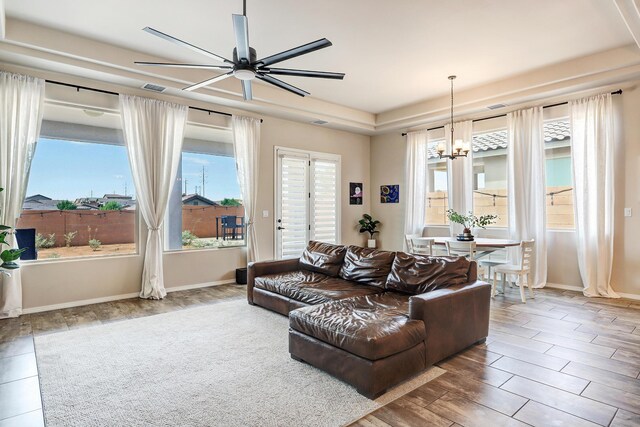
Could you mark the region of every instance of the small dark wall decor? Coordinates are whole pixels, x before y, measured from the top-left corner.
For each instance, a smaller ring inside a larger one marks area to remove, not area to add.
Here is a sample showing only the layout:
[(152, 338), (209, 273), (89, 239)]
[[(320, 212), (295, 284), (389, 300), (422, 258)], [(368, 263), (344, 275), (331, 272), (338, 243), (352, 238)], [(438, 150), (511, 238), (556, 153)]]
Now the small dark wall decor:
[(349, 183), (349, 205), (363, 205), (363, 183)]
[(382, 185), (380, 188), (380, 203), (399, 203), (399, 185)]

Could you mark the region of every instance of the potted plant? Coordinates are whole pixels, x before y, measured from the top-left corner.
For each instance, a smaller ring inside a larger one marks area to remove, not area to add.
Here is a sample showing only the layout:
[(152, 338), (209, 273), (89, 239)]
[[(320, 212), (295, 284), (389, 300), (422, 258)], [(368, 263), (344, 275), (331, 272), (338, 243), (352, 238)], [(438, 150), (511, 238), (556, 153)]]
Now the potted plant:
[(368, 214), (363, 214), (363, 218), (358, 221), (359, 232), (362, 233), (367, 232), (370, 236), (367, 243), (367, 247), (372, 248), (376, 248), (376, 241), (374, 238), (375, 233), (380, 233), (375, 229), (381, 224), (379, 220), (375, 220)]
[[(0, 250), (0, 272), (8, 275), (7, 270), (11, 270), (19, 268), (19, 266), (15, 261), (19, 259), (21, 254), (26, 250), (26, 248), (20, 249), (11, 249)], [(0, 249), (5, 245), (9, 246), (9, 244), (6, 240), (7, 236), (11, 233), (12, 228), (8, 226), (0, 224)], [(0, 193), (5, 189), (0, 188)]]
[(473, 214), (471, 211), (466, 215), (461, 214), (452, 209), (447, 209), (447, 216), (450, 222), (461, 224), (464, 228), (463, 233), (456, 236), (457, 240), (466, 241), (470, 241), (474, 240), (474, 236), (470, 233), (472, 228), (485, 228), (489, 225), (495, 223), (498, 217), (497, 215), (487, 214), (489, 215), (483, 215), (479, 217)]

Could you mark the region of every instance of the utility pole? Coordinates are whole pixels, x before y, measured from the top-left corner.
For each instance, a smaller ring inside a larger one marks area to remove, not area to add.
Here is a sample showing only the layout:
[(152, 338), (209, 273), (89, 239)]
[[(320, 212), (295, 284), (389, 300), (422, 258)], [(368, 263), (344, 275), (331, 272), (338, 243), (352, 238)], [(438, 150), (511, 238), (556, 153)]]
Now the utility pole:
[(205, 196), (205, 183), (206, 179), (205, 170), (205, 166), (203, 166), (202, 169), (202, 195)]
[(188, 194), (187, 191), (187, 182), (188, 182), (185, 178), (184, 183), (184, 193), (185, 195)]

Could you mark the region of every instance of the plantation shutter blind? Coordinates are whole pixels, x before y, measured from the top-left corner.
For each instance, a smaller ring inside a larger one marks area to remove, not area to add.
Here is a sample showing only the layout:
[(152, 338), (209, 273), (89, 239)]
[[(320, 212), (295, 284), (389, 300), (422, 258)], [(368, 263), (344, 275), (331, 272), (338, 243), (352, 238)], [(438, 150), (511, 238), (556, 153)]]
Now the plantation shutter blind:
[(309, 215), (308, 192), (308, 156), (301, 156), (282, 154), (280, 158), (280, 189), (281, 211), (280, 215), (281, 237), (281, 258), (292, 258), (300, 256), (306, 247), (309, 239), (308, 220)]
[(328, 160), (316, 158), (311, 161), (311, 216), (311, 235), (313, 240), (336, 244), (338, 241), (338, 211), (339, 203), (337, 190), (338, 186), (337, 178), (338, 172), (338, 162), (334, 160)]

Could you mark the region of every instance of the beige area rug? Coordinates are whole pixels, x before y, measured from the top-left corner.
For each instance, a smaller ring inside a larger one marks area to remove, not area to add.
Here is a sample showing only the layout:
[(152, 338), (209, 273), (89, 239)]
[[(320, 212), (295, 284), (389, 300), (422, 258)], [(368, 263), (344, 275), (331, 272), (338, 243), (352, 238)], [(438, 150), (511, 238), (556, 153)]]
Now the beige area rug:
[(311, 366), (291, 359), (288, 352), (288, 318), (258, 307), (250, 306), (244, 301), (231, 301), (207, 306), (42, 336), (35, 339), (45, 418), (48, 426), (337, 426), (353, 421), (445, 372), (439, 368), (434, 368), (400, 385), (375, 401), (363, 397), (352, 387)]

